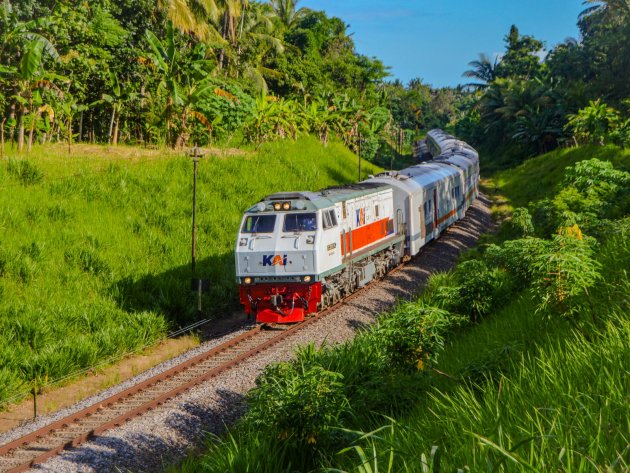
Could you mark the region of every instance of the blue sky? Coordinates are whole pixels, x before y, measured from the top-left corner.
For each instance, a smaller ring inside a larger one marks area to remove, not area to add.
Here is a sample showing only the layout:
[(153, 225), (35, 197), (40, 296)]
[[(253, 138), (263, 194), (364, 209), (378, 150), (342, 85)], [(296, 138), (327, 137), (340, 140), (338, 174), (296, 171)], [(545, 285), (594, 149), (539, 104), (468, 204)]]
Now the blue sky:
[(327, 12), (331, 16), (337, 16), (349, 24), (358, 52), (370, 56), (376, 56), (391, 68), (391, 75), (405, 82), (416, 76), (435, 86), (450, 86), (467, 81), (461, 74), (469, 68), (467, 63), (477, 58), (479, 53), (484, 52), (491, 55), (501, 53), (504, 49), (503, 39), (512, 24), (516, 24), (522, 34), (533, 35), (549, 48), (569, 37), (578, 37), (577, 16), (585, 8), (580, 0), (383, 0), (301, 0), (298, 5)]

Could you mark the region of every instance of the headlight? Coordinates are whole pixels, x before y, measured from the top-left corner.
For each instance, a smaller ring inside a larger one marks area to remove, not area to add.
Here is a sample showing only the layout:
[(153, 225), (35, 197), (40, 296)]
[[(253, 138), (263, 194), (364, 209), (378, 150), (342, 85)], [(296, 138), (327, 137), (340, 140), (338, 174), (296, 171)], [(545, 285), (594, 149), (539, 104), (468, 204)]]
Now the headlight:
[(306, 242), (308, 244), (314, 244), (315, 240), (315, 236), (313, 235), (309, 235), (308, 237), (307, 235)]
[(286, 211), (291, 209), (291, 203), (289, 202), (284, 202), (282, 205), (282, 209)]
[(282, 206), (283, 205), (279, 202), (277, 202), (273, 204), (273, 207), (275, 211), (277, 211), (281, 210)]
[(303, 281), (308, 283), (309, 282), (311, 281), (312, 277), (309, 275), (303, 277)]
[(252, 283), (252, 278), (250, 277), (245, 277), (243, 280), (244, 284), (248, 285)]
[(246, 238), (241, 238), (239, 242), (239, 246), (246, 246), (248, 241), (248, 239)]

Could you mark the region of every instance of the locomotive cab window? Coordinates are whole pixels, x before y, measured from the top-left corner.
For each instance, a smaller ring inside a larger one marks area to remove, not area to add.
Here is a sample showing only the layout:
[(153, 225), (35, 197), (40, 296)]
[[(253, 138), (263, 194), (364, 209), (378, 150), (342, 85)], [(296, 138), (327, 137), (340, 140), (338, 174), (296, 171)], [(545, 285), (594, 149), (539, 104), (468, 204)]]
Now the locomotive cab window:
[(337, 218), (334, 209), (329, 210), (325, 211), (322, 213), (323, 221), (323, 228), (326, 229), (332, 228), (336, 226), (337, 226)]
[(286, 232), (315, 231), (317, 228), (316, 217), (316, 213), (297, 213), (295, 214), (289, 214), (285, 215), (283, 231)]
[(242, 229), (242, 233), (273, 233), (275, 227), (276, 215), (251, 215), (247, 216)]

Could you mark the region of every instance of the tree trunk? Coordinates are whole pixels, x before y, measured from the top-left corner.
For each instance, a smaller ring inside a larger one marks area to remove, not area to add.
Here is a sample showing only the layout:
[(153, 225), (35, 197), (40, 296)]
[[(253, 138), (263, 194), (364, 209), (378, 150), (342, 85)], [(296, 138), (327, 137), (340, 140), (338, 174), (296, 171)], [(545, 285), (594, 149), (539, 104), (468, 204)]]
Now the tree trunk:
[(114, 127), (112, 138), (112, 145), (117, 146), (118, 141), (119, 125), (120, 115), (117, 113), (115, 118)]
[(78, 141), (78, 142), (82, 142), (83, 125), (83, 121), (84, 113), (82, 109), (80, 116), (79, 130)]
[(29, 136), (27, 148), (27, 153), (30, 153), (32, 146), (34, 131), (36, 119), (36, 115), (32, 117), (32, 121), (31, 126), (29, 132)]
[(115, 117), (116, 111), (115, 104), (112, 108), (112, 112), (110, 122), (108, 136), (108, 144), (112, 144), (112, 135)]
[(18, 112), (17, 124), (18, 122), (18, 152), (22, 151), (24, 144), (24, 135), (25, 131), (24, 122), (24, 109), (21, 105)]
[[(12, 103), (10, 107), (9, 114), (9, 119), (11, 120), (15, 119), (15, 103)], [(10, 136), (12, 143), (12, 148), (13, 148), (15, 137), (15, 124), (12, 128), (11, 126), (11, 132)]]
[(90, 112), (90, 118), (89, 116), (90, 125), (89, 140), (91, 144), (93, 144), (95, 140), (95, 134), (94, 125), (93, 114), (94, 113)]
[(4, 159), (5, 138), (4, 130), (4, 126), (6, 119), (4, 117), (0, 123), (0, 159)]
[(68, 120), (67, 134), (68, 146), (68, 154), (72, 153), (71, 152), (72, 136), (72, 119), (69, 115)]

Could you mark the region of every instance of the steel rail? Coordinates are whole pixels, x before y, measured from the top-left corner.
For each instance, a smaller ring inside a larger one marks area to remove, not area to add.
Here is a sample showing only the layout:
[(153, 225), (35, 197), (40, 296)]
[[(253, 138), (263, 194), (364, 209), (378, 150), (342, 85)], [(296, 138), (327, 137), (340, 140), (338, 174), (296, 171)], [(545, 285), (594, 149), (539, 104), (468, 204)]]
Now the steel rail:
[[(66, 449), (78, 446), (106, 431), (119, 426), (163, 404), (170, 399), (238, 365), (333, 312), (360, 295), (376, 281), (372, 281), (342, 300), (300, 323), (280, 331), (267, 331), (258, 326), (186, 361), (68, 416), (53, 422), (20, 438), (0, 446), (0, 472), (15, 473), (24, 471), (57, 455)], [(209, 362), (217, 362), (216, 366), (208, 366), (199, 374), (194, 373), (195, 367), (200, 367)], [(386, 274), (390, 275), (405, 265), (401, 264)], [(228, 356), (227, 360), (219, 359), (221, 354)], [(175, 383), (173, 388), (165, 384), (169, 382)], [(189, 372), (193, 375), (189, 379), (185, 376)], [(243, 350), (238, 352), (238, 346), (244, 346)], [(250, 347), (246, 344), (256, 342)], [(153, 387), (157, 392), (151, 393)], [(161, 384), (165, 389), (160, 389)]]

